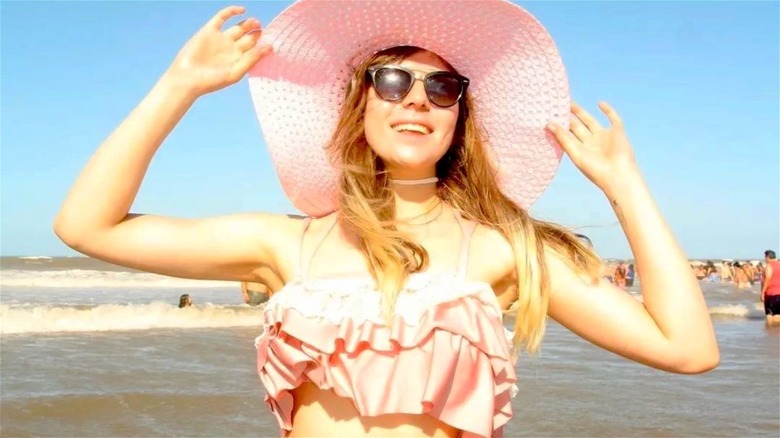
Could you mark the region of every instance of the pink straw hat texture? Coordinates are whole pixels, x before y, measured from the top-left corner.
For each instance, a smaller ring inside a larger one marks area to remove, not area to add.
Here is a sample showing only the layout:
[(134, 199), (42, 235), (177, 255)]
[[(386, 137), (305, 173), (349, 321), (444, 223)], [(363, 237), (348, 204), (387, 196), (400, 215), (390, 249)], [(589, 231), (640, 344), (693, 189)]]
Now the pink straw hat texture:
[(498, 173), (496, 177), (503, 193), (526, 209), (538, 198), (553, 178), (561, 159), (562, 151), (554, 138), (543, 128), (550, 120), (568, 127), (570, 104), (567, 78), (561, 58), (550, 35), (532, 15), (517, 5), (503, 0), (453, 0), (445, 1), (403, 0), (366, 0), (346, 1), (300, 0), (283, 11), (264, 30), (261, 43), (272, 43), (273, 53), (260, 60), (249, 73), (249, 85), (252, 99), (271, 158), (285, 193), (295, 207), (310, 216), (320, 217), (338, 209), (338, 164), (324, 150), (336, 127), (347, 84), (356, 66), (375, 53), (396, 46), (416, 46), (436, 53), (471, 81), (468, 91), (474, 102), (474, 114), (483, 130), (491, 157)]

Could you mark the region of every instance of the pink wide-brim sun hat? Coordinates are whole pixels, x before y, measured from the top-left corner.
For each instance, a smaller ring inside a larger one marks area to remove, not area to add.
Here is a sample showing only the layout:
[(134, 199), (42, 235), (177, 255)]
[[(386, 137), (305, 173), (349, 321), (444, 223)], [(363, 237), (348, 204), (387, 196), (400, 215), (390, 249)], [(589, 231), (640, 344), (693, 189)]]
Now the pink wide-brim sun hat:
[(528, 208), (548, 186), (559, 166), (562, 152), (554, 137), (545, 130), (546, 123), (553, 121), (568, 127), (570, 108), (568, 83), (562, 60), (550, 35), (532, 15), (517, 5), (504, 0), (452, 0), (446, 1), (380, 0), (336, 1), (301, 0), (288, 7), (265, 28), (260, 44), (272, 43), (273, 53), (261, 59), (248, 75), (251, 96), (270, 155), (285, 193), (295, 207), (310, 216), (319, 217), (338, 210), (338, 163), (331, 159), (325, 149), (336, 127), (347, 84), (356, 66), (378, 51), (397, 46), (416, 46), (436, 53), (470, 80), (468, 92), (474, 101), (474, 114), (487, 140), (486, 145), (497, 171), (497, 180), (503, 193), (524, 208)]

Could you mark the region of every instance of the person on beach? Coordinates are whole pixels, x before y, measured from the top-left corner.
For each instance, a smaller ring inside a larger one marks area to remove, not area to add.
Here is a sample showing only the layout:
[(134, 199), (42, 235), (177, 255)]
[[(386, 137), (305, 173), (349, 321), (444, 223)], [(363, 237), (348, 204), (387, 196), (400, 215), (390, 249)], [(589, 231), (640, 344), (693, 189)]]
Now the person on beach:
[(721, 264), (720, 269), (720, 274), (721, 282), (728, 283), (733, 283), (733, 275), (732, 262), (723, 260)]
[(617, 265), (614, 270), (614, 279), (615, 285), (621, 289), (625, 289), (627, 284), (626, 278), (627, 274), (626, 267), (621, 260)]
[(719, 267), (715, 265), (712, 261), (708, 261), (708, 265), (707, 267), (708, 271), (708, 275), (707, 280), (710, 282), (721, 282), (720, 271)]
[(189, 294), (182, 294), (180, 297), (179, 301), (178, 308), (183, 308), (187, 307), (192, 306), (193, 302)]
[(742, 264), (738, 262), (734, 262), (732, 269), (734, 277), (734, 281), (738, 289), (746, 289), (750, 287), (750, 283), (748, 277)]
[(780, 264), (776, 258), (776, 253), (772, 250), (766, 250), (764, 253), (766, 265), (764, 271), (764, 275), (761, 287), (760, 298), (764, 305), (767, 326), (775, 326), (780, 325)]
[(241, 281), (242, 298), (245, 303), (251, 306), (257, 306), (267, 301), (270, 296), (270, 292), (267, 287), (262, 284), (253, 282)]
[[(256, 341), (258, 373), (283, 436), (396, 436), (477, 437), (499, 436), (512, 416), (516, 355), (539, 348), (548, 316), (590, 342), (638, 363), (674, 373), (695, 374), (713, 369), (719, 363), (719, 350), (701, 289), (641, 175), (621, 117), (608, 103), (599, 103), (607, 124), (570, 100), (565, 70), (551, 37), (527, 10), (506, 1), (401, 2), (359, 1), (338, 3), (301, 0), (284, 11), (263, 31), (254, 17), (228, 26), (245, 8), (232, 5), (216, 13), (183, 47), (153, 89), (103, 143), (80, 174), (55, 219), (54, 230), (67, 245), (83, 253), (113, 263), (170, 276), (262, 283), (274, 292), (263, 311), (263, 331)], [(239, 82), (248, 73), (252, 100), (277, 173), (287, 196), (308, 218), (266, 213), (248, 213), (201, 219), (184, 219), (129, 213), (148, 166), (158, 148), (199, 97)], [(530, 217), (527, 210), (549, 184), (563, 153), (604, 193), (624, 231), (642, 278), (643, 303), (600, 278), (602, 260), (568, 228)], [(504, 327), (501, 314), (515, 307), (513, 332)]]
[(635, 268), (633, 264), (629, 264), (627, 269), (626, 278), (626, 286), (629, 287), (633, 287), (635, 279)]
[(706, 273), (704, 265), (693, 265), (692, 263), (691, 268), (694, 273), (694, 274), (699, 281), (704, 280), (706, 277)]
[(755, 283), (756, 279), (756, 269), (750, 261), (745, 261), (741, 266), (747, 278), (750, 287)]

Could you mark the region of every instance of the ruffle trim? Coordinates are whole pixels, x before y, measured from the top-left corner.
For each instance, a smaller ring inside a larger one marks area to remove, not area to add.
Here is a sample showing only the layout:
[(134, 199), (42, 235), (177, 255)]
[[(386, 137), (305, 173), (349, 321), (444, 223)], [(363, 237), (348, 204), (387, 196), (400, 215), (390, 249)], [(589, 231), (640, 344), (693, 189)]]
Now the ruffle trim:
[(397, 314), (391, 326), (368, 319), (358, 321), (346, 317), (337, 324), (327, 319), (309, 317), (295, 308), (276, 305), (267, 307), (265, 314), (265, 331), (256, 341), (259, 376), (267, 391), (266, 401), (277, 418), (283, 436), (292, 429), (293, 398), (290, 391), (307, 381), (352, 401), (361, 416), (377, 416), (387, 414), (428, 414), (464, 432), (463, 437), (501, 436), (502, 426), (512, 417), (511, 398), (516, 392), (516, 378), (504, 327), (493, 306), (473, 295), (458, 297), (426, 309), (414, 325), (407, 324), (402, 316)]
[[(367, 276), (366, 278), (333, 278), (302, 281), (297, 279), (289, 283), (279, 292), (273, 295), (266, 306), (267, 310), (279, 307), (296, 309), (306, 317), (325, 319), (337, 325), (344, 319), (352, 319), (356, 321), (370, 320), (378, 324), (383, 324), (381, 300), (381, 295), (377, 292), (374, 280)], [(422, 273), (410, 274), (405, 286), (399, 294), (394, 305), (395, 314), (403, 318), (405, 325), (416, 325), (429, 308), (464, 297), (472, 297), (483, 302), (490, 313), (500, 318), (502, 314), (499, 304), (494, 292), (488, 283), (476, 281), (467, 281), (451, 275), (442, 275)]]

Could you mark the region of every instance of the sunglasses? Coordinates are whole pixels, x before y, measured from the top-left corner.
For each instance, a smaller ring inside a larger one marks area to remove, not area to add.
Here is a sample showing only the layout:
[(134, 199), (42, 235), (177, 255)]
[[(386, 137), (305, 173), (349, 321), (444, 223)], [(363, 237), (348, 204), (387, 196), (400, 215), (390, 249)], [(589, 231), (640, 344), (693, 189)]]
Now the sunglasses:
[(462, 98), (469, 84), (469, 79), (451, 72), (443, 71), (437, 71), (426, 73), (423, 77), (412, 70), (398, 65), (384, 65), (380, 66), (373, 66), (367, 69), (367, 74), (370, 79), (377, 94), (381, 99), (394, 102), (402, 100), (411, 90), (417, 80), (422, 80), (428, 100), (438, 107), (445, 108), (453, 106)]

